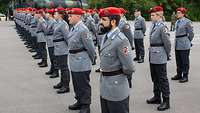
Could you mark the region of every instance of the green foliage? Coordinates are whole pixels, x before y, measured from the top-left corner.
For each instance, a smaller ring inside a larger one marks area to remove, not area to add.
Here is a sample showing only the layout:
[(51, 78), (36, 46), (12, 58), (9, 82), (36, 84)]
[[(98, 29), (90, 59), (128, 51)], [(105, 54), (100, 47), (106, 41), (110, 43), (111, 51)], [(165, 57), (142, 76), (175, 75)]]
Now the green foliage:
[(188, 15), (191, 20), (196, 21), (200, 21), (200, 10), (199, 6), (200, 4), (199, 0), (88, 0), (90, 4), (91, 7), (89, 8), (99, 8), (111, 6), (120, 7), (122, 7), (128, 11), (126, 15), (127, 18), (131, 20), (135, 19), (134, 18), (133, 12), (134, 8), (139, 6), (140, 7), (142, 11), (142, 15), (148, 20), (149, 19), (149, 15), (148, 12), (150, 8), (156, 5), (160, 5), (164, 7), (166, 20), (170, 20), (172, 13), (177, 9), (175, 8), (182, 7), (186, 7), (188, 10)]

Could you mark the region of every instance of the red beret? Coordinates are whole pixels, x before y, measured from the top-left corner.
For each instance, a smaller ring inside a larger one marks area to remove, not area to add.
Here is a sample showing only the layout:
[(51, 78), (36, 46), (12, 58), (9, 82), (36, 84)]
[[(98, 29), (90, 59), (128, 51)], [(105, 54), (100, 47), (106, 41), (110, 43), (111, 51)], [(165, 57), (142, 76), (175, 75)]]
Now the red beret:
[(83, 15), (84, 13), (84, 11), (80, 8), (72, 8), (69, 13), (70, 14)]
[(36, 8), (32, 8), (32, 11), (37, 11), (37, 9)]
[(158, 12), (163, 11), (163, 8), (160, 6), (156, 6), (150, 9), (150, 13)]
[(44, 11), (45, 10), (41, 9), (36, 12), (38, 13), (43, 13)]
[(94, 12), (94, 10), (93, 9), (89, 9), (88, 8), (87, 13), (93, 14)]
[(113, 7), (107, 7), (109, 8), (105, 8), (100, 11), (99, 14), (100, 17), (105, 17), (115, 15), (120, 15), (121, 14), (121, 10), (120, 12), (119, 8)]
[(33, 11), (33, 10), (30, 6), (28, 9), (29, 11)]
[(48, 12), (49, 9), (47, 8), (46, 7), (45, 12)]
[(119, 8), (119, 9), (121, 12), (121, 14), (125, 14), (127, 11), (123, 8)]
[(56, 9), (50, 9), (49, 8), (48, 13), (53, 14), (54, 14), (55, 10)]
[(59, 7), (55, 9), (55, 12), (61, 12), (66, 10), (62, 7)]
[(187, 10), (185, 8), (181, 7), (179, 8), (177, 8), (176, 11), (179, 11), (183, 13), (184, 14), (185, 14)]

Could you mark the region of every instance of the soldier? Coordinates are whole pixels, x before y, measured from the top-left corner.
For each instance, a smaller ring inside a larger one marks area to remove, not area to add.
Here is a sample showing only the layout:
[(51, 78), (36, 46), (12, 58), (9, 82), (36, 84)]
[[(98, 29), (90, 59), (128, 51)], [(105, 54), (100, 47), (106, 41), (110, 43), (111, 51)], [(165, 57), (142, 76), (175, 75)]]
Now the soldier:
[(134, 61), (138, 61), (138, 63), (143, 63), (144, 61), (144, 53), (145, 55), (144, 46), (144, 38), (146, 30), (146, 28), (145, 19), (141, 16), (141, 12), (139, 8), (138, 8), (134, 10), (135, 21), (134, 28), (135, 26), (134, 34), (134, 38), (135, 48), (136, 58), (135, 56)]
[[(151, 99), (147, 100), (147, 103), (150, 104), (160, 104), (157, 108), (157, 110), (162, 111), (163, 111), (170, 108), (170, 104), (169, 100), (170, 94), (169, 84), (167, 76), (167, 60), (170, 55), (171, 47), (170, 36), (167, 26), (164, 24), (163, 19), (163, 8), (160, 6), (156, 6), (151, 9), (151, 14), (152, 26), (150, 34), (150, 39), (149, 56), (150, 68), (151, 76), (153, 84), (153, 91), (154, 95)], [(162, 94), (162, 98), (161, 96)]]
[(38, 16), (37, 33), (36, 31), (37, 35), (37, 41), (38, 51), (37, 51), (39, 54), (42, 60), (42, 61), (38, 63), (39, 67), (45, 67), (49, 66), (47, 64), (47, 57), (46, 42), (44, 32), (46, 28), (47, 24), (43, 16), (44, 16), (44, 11), (45, 10), (41, 9), (38, 11), (38, 14), (37, 18)]
[[(60, 89), (56, 91), (58, 92), (56, 93), (61, 94), (66, 93), (70, 91), (69, 83), (70, 81), (70, 74), (68, 66), (68, 47), (67, 43), (69, 43), (64, 39), (68, 39), (67, 38), (69, 31), (69, 25), (63, 19), (65, 15), (65, 9), (61, 7), (57, 7), (59, 8), (55, 9), (54, 17), (57, 22), (56, 23), (54, 29), (53, 39), (54, 53), (56, 61), (56, 67), (55, 67), (58, 71), (58, 68), (61, 72), (61, 78), (59, 83), (55, 85), (54, 84), (54, 89)], [(51, 78), (59, 77), (58, 76), (58, 74), (55, 74), (55, 76)]]
[(174, 11), (173, 14), (171, 16), (171, 26), (170, 31), (174, 31), (175, 30), (175, 26), (176, 20), (176, 18), (177, 20), (176, 15)]
[(30, 26), (31, 40), (31, 46), (32, 48), (28, 51), (31, 52), (36, 52), (37, 37), (36, 35), (37, 25), (37, 21), (35, 20), (37, 20), (35, 16), (36, 10), (37, 9), (33, 8), (32, 15), (32, 17), (30, 21)]
[(87, 10), (85, 15), (86, 15), (84, 24), (87, 26), (90, 31), (92, 35), (93, 40), (95, 45), (97, 44), (96, 31), (96, 26), (95, 21), (92, 17), (92, 13), (94, 12), (90, 9)]
[(59, 76), (58, 69), (55, 69), (55, 63), (54, 48), (53, 40), (54, 36), (53, 38), (54, 27), (56, 23), (56, 21), (53, 17), (55, 10), (56, 9), (49, 9), (47, 12), (46, 17), (47, 15), (48, 20), (47, 22), (48, 24), (45, 31), (45, 36), (47, 44), (49, 56), (51, 64), (50, 70), (44, 74), (51, 75), (50, 78), (53, 78)]
[(93, 18), (95, 22), (95, 24), (98, 24), (100, 19), (99, 20), (98, 10), (96, 8), (94, 11)]
[(114, 7), (109, 7), (104, 9), (99, 13), (100, 19), (101, 17), (100, 23), (103, 27), (101, 31), (106, 34), (102, 42), (101, 48), (100, 51), (100, 67), (102, 71), (100, 79), (100, 92), (101, 108), (101, 112), (104, 113), (129, 113), (129, 85), (128, 80), (126, 75), (128, 75), (132, 74), (135, 70), (132, 58), (131, 46), (129, 41), (126, 36), (122, 33), (121, 33), (119, 28), (117, 27), (121, 17), (120, 18), (120, 13), (121, 13), (119, 9)]
[(96, 57), (95, 49), (91, 34), (89, 30), (84, 24), (81, 20), (81, 16), (85, 13), (79, 8), (73, 8), (69, 13), (69, 23), (73, 26), (68, 36), (69, 57), (69, 64), (70, 66), (73, 83), (75, 94), (75, 99), (78, 101), (74, 104), (69, 106), (69, 109), (74, 110), (80, 110), (80, 112), (78, 113), (90, 113), (91, 95), (90, 76), (90, 74), (92, 66), (91, 66), (94, 61), (95, 61)]
[(177, 8), (177, 16), (178, 20), (176, 22), (176, 29), (175, 36), (176, 34), (175, 43), (175, 52), (176, 58), (177, 74), (173, 77), (170, 79), (175, 80), (179, 80), (180, 83), (188, 82), (189, 67), (189, 61), (190, 49), (192, 45), (191, 41), (193, 40), (194, 36), (192, 23), (189, 19), (185, 17), (186, 11), (186, 9), (184, 8)]
[(124, 32), (124, 34), (128, 39), (131, 46), (131, 49), (134, 50), (133, 41), (134, 38), (133, 35), (131, 28), (129, 24), (126, 20), (125, 16), (123, 15), (127, 12), (122, 8), (119, 8), (119, 9), (121, 13), (120, 12), (120, 17), (121, 17), (119, 22), (118, 27), (123, 34)]

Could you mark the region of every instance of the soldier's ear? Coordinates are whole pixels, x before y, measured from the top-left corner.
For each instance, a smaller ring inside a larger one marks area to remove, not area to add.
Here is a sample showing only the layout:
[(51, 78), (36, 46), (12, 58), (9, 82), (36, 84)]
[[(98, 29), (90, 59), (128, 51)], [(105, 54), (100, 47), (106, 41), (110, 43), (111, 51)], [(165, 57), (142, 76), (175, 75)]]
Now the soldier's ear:
[(114, 18), (112, 21), (111, 19), (111, 24), (112, 26), (116, 26), (116, 20)]

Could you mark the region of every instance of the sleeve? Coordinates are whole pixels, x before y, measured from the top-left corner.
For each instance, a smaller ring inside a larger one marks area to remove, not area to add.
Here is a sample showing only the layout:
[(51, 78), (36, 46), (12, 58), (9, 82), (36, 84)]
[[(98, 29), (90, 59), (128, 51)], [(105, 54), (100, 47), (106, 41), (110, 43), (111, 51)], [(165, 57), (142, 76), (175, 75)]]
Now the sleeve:
[(187, 32), (189, 35), (189, 40), (192, 41), (194, 37), (193, 26), (192, 27), (192, 22), (190, 21), (191, 22), (187, 22), (186, 27)]
[(47, 27), (47, 23), (42, 17), (39, 21), (41, 22), (41, 28), (43, 32), (44, 30), (44, 33)]
[(146, 31), (146, 26), (145, 19), (143, 19), (142, 22), (142, 29), (144, 35)]
[(94, 61), (95, 62), (97, 56), (95, 51), (95, 47), (93, 42), (91, 33), (88, 31), (82, 31), (84, 32), (80, 32), (82, 33), (80, 34), (83, 45), (85, 49), (86, 49), (89, 56), (93, 64)]
[(161, 29), (161, 38), (164, 44), (164, 48), (166, 52), (168, 57), (170, 56), (171, 48), (171, 44), (169, 31), (167, 27), (165, 26), (164, 25)]
[(63, 24), (61, 28), (61, 31), (66, 42), (68, 43), (68, 40), (69, 28), (68, 24)]
[(123, 32), (126, 37), (127, 37), (132, 48), (134, 48), (133, 44), (134, 38), (130, 25), (127, 23), (126, 23), (123, 28)]
[(121, 43), (120, 44), (117, 49), (117, 53), (121, 63), (123, 66), (123, 72), (128, 75), (131, 75), (134, 71), (135, 73), (135, 69), (133, 61), (133, 55), (131, 51), (131, 47), (128, 40), (127, 39), (123, 39)]

